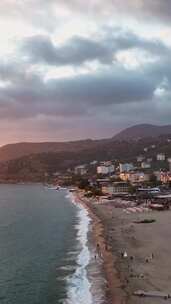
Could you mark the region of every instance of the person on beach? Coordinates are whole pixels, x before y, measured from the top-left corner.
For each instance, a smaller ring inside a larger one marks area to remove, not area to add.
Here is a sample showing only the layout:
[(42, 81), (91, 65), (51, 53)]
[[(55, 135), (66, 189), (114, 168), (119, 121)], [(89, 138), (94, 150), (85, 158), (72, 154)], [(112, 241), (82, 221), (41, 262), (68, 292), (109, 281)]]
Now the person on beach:
[(127, 258), (128, 256), (127, 252), (125, 251), (123, 255), (124, 258)]
[(99, 243), (97, 243), (96, 250), (97, 248), (97, 253), (99, 258), (102, 258), (102, 253), (101, 252)]

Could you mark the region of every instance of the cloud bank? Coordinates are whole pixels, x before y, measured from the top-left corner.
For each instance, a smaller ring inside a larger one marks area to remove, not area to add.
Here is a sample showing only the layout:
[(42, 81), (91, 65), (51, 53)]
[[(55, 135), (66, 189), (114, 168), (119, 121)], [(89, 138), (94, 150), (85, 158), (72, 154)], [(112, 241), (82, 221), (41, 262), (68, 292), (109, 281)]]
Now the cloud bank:
[[(0, 70), (0, 128), (6, 132), (6, 138), (1, 135), (1, 143), (28, 139), (53, 140), (71, 139), (92, 136), (96, 137), (111, 136), (121, 128), (144, 122), (159, 124), (170, 124), (171, 104), (170, 100), (171, 92), (171, 70), (170, 65), (171, 43), (168, 34), (169, 17), (171, 10), (171, 1), (148, 0), (126, 1), (84, 1), (46, 1), (42, 0), (34, 1), (4, 1), (0, 2), (1, 28), (5, 25), (6, 36), (2, 42)], [(118, 20), (124, 18), (120, 27), (113, 19)], [(27, 18), (23, 16), (27, 10)], [(90, 25), (94, 25), (93, 31)], [(146, 29), (149, 23), (149, 30)]]

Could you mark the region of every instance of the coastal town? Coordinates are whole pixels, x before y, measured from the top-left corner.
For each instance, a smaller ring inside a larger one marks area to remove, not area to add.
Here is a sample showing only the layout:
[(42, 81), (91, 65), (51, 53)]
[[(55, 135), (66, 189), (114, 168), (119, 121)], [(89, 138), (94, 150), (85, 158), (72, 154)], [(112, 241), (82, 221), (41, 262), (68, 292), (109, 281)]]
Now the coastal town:
[(154, 144), (142, 151), (142, 155), (137, 155), (134, 161), (129, 163), (113, 160), (101, 161), (99, 162), (95, 160), (88, 164), (83, 164), (75, 167), (62, 175), (56, 172), (54, 177), (54, 181), (60, 191), (60, 186), (69, 186), (70, 192), (74, 194), (75, 201), (84, 205), (89, 211), (93, 220), (93, 227), (95, 242), (98, 246), (97, 253), (103, 260), (107, 280), (106, 291), (111, 303), (151, 303), (165, 303), (166, 299), (170, 304), (171, 293), (170, 284), (170, 270), (171, 264), (170, 257), (171, 251), (170, 240), (171, 218), (171, 156), (164, 153), (153, 153), (154, 157), (146, 157), (146, 153), (148, 149), (156, 150)]
[[(107, 160), (98, 162), (97, 160), (92, 161), (89, 163), (76, 166), (72, 169), (68, 168), (66, 173), (60, 174), (60, 172), (55, 172), (53, 175), (53, 182), (59, 185), (66, 185), (77, 186), (81, 189), (85, 189), (85, 195), (90, 197), (93, 196), (97, 196), (100, 203), (106, 199), (111, 200), (116, 197), (133, 199), (137, 198), (142, 199), (152, 199), (159, 203), (163, 201), (168, 201), (171, 197), (170, 193), (171, 191), (171, 156), (164, 153), (153, 153), (153, 157), (146, 157), (146, 153), (149, 148), (145, 148), (142, 154), (135, 157), (134, 162), (127, 163), (116, 160)], [(156, 145), (151, 145), (150, 148), (154, 150)]]
[[(171, 220), (171, 137), (170, 132), (159, 134), (155, 137), (137, 136), (138, 126), (133, 126), (129, 137), (127, 130), (115, 138), (97, 140), (87, 140), (62, 143), (53, 143), (17, 144), (1, 147), (0, 152), (0, 181), (3, 188), (4, 184), (17, 185), (16, 189), (37, 185), (43, 192), (43, 196), (52, 193), (55, 200), (55, 204), (64, 209), (63, 204), (66, 199), (71, 201), (87, 214), (87, 233), (83, 228), (86, 240), (84, 243), (85, 249), (89, 248), (89, 238), (92, 239), (89, 264), (99, 271), (99, 289), (105, 292), (105, 299), (98, 303), (109, 304), (147, 304), (171, 302), (171, 278), (170, 274), (171, 262), (171, 247), (170, 242)], [(90, 291), (96, 299), (96, 286)], [(91, 281), (92, 285), (97, 283), (96, 277)], [(132, 129), (136, 132), (136, 136), (133, 137)], [(85, 266), (87, 273), (89, 267)], [(96, 275), (91, 273), (90, 277)]]
[(0, 40), (1, 44), (0, 81), (0, 259), (0, 304), (171, 304), (171, 0), (0, 0)]

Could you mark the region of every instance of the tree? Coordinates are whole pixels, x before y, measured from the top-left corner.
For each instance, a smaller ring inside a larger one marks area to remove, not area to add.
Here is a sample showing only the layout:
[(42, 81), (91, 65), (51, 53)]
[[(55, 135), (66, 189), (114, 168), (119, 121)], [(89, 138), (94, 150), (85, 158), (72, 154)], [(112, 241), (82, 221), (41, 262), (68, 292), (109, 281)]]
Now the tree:
[(151, 174), (150, 177), (149, 181), (153, 184), (156, 185), (157, 183), (157, 177), (153, 174)]
[(130, 184), (128, 190), (129, 193), (131, 194), (135, 194), (136, 192), (136, 187)]
[(83, 190), (88, 190), (90, 186), (88, 179), (81, 179), (78, 183), (78, 187)]

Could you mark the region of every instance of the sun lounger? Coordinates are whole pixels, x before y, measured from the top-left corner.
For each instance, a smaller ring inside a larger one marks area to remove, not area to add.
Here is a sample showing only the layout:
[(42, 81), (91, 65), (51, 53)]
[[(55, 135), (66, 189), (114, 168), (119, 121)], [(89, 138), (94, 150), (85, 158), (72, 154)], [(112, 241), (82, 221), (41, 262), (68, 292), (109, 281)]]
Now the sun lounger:
[(167, 299), (171, 298), (171, 295), (170, 294), (158, 291), (149, 291), (147, 292), (142, 290), (138, 290), (133, 293), (135, 296), (144, 297), (156, 297), (160, 298)]

